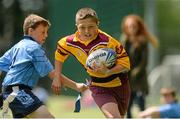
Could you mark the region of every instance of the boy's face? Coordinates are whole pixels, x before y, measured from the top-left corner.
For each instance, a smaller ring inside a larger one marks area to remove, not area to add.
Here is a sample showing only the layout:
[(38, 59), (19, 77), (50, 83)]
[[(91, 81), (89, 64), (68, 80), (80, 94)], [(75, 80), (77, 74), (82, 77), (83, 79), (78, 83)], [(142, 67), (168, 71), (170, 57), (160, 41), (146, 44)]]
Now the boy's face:
[(161, 94), (161, 98), (160, 98), (162, 103), (164, 104), (168, 104), (174, 102), (175, 100), (175, 99), (171, 93), (167, 93), (165, 94)]
[(79, 32), (79, 38), (82, 40), (90, 40), (96, 37), (96, 36), (98, 32), (98, 26), (96, 22), (91, 18), (85, 18), (87, 19), (79, 20), (77, 21), (76, 25)]
[(44, 26), (42, 24), (38, 25), (35, 29), (31, 28), (29, 30), (29, 34), (27, 35), (29, 35), (36, 40), (39, 44), (43, 44), (45, 41), (48, 35), (48, 29), (49, 27), (48, 26)]

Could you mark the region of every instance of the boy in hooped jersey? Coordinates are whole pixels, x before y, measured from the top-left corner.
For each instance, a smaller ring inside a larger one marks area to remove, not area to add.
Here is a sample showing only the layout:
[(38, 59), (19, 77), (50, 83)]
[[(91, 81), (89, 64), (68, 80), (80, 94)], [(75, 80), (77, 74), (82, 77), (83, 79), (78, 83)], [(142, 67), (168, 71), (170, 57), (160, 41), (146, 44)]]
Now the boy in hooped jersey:
[[(46, 56), (42, 45), (45, 41), (48, 35), (48, 31), (50, 24), (47, 20), (35, 14), (31, 14), (25, 18), (23, 26), (24, 34), (23, 38), (3, 55), (0, 59), (0, 76), (2, 71), (6, 71), (6, 75), (3, 81), (2, 86), (2, 92), (4, 101), (3, 102), (3, 114), (7, 113), (8, 108), (9, 106), (12, 112), (13, 118), (54, 118), (43, 103), (39, 99), (38, 97), (33, 94), (31, 90), (35, 87), (40, 77), (47, 75), (52, 79), (54, 78), (54, 70), (52, 65)], [(83, 84), (64, 79), (66, 85), (78, 91), (82, 91), (85, 87)]]
[[(71, 35), (65, 37), (59, 40), (57, 45), (57, 49), (55, 53), (55, 77), (54, 81), (58, 81), (59, 77), (62, 83), (64, 82), (60, 76), (62, 71), (62, 65), (69, 55), (72, 55), (76, 57), (78, 61), (82, 64), (91, 78), (90, 86), (89, 87), (92, 92), (92, 96), (102, 112), (108, 118), (119, 118), (124, 117), (128, 106), (129, 98), (130, 94), (130, 90), (128, 78), (126, 73), (130, 68), (129, 59), (123, 47), (119, 42), (109, 35), (102, 31), (98, 28), (99, 22), (98, 16), (94, 10), (90, 8), (81, 8), (76, 14), (76, 22), (77, 32)], [(100, 48), (110, 48), (116, 51), (117, 57), (116, 65), (110, 69), (106, 68), (103, 64), (102, 67), (97, 67), (93, 70), (89, 69), (86, 65), (86, 60), (90, 53)], [(57, 86), (62, 84), (55, 83), (53, 84)]]

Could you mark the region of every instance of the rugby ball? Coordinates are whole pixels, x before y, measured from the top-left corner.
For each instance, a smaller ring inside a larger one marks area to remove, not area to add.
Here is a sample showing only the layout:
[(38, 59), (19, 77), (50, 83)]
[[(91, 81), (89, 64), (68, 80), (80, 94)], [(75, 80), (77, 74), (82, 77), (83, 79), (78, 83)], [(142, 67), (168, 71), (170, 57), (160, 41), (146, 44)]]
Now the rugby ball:
[(86, 61), (86, 66), (90, 68), (91, 69), (93, 69), (94, 65), (97, 67), (101, 67), (102, 63), (103, 65), (104, 63), (107, 68), (111, 68), (116, 62), (116, 53), (113, 49), (107, 48), (101, 48), (99, 49), (98, 49), (92, 52), (88, 57)]

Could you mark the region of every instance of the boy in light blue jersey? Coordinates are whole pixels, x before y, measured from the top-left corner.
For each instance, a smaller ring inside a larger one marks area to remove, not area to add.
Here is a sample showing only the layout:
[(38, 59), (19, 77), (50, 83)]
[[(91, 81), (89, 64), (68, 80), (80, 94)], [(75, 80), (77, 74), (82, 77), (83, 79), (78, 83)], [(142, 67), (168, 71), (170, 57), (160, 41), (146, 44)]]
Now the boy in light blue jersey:
[(180, 118), (180, 105), (177, 101), (176, 97), (176, 93), (174, 89), (170, 88), (162, 88), (160, 92), (161, 94), (161, 102), (164, 104), (158, 107), (156, 106), (147, 108), (145, 111), (140, 112), (139, 117), (144, 118)]
[[(40, 77), (43, 77), (47, 75), (52, 79), (54, 78), (54, 70), (52, 65), (46, 56), (42, 45), (45, 41), (48, 35), (48, 31), (50, 24), (47, 20), (35, 14), (31, 14), (25, 19), (23, 27), (24, 33), (23, 38), (3, 55), (0, 59), (0, 75), (2, 70), (3, 71), (7, 72), (2, 84), (2, 92), (4, 101), (3, 102), (3, 115), (7, 112), (9, 106), (14, 118), (54, 118), (48, 110), (44, 105), (39, 99), (39, 98), (34, 95), (31, 90), (35, 87)], [(85, 85), (80, 83), (76, 83), (65, 79), (65, 85), (66, 85), (78, 91), (81, 91), (87, 88)]]

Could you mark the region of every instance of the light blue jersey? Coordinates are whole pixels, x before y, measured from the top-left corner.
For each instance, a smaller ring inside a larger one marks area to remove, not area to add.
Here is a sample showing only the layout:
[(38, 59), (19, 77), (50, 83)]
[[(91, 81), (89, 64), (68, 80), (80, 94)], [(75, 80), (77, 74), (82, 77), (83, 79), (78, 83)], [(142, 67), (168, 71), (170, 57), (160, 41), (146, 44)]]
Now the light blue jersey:
[(33, 88), (36, 84), (41, 76), (42, 77), (43, 77), (53, 70), (53, 66), (52, 65), (48, 59), (45, 54), (45, 52), (40, 44), (37, 43), (33, 38), (28, 36), (24, 36), (24, 38), (19, 42), (15, 45), (9, 50), (1, 57), (0, 58), (0, 70), (7, 72), (2, 85), (5, 86), (10, 85), (23, 84), (29, 86)]
[(180, 104), (174, 102), (174, 103), (167, 104), (162, 106), (160, 106), (159, 110), (160, 114), (160, 118), (180, 118)]

